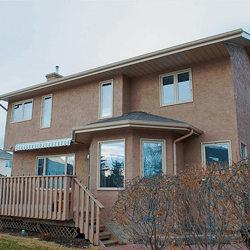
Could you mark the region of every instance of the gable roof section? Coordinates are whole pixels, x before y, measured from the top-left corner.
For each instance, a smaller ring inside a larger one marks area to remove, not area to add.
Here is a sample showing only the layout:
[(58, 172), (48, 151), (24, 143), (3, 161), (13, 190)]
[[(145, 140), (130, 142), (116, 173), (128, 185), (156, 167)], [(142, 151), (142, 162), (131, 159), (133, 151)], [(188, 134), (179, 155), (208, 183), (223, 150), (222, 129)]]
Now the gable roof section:
[(0, 150), (0, 159), (11, 160), (12, 158), (12, 154), (9, 153), (1, 149)]
[(52, 81), (39, 84), (19, 90), (9, 93), (0, 96), (0, 100), (8, 101), (9, 100), (15, 101), (16, 100), (28, 98), (37, 94), (45, 94), (60, 89), (75, 86), (73, 85), (81, 84), (92, 81), (99, 81), (107, 79), (116, 75), (124, 74), (132, 78), (155, 73), (164, 70), (173, 70), (179, 67), (186, 67), (193, 64), (210, 61), (214, 59), (229, 57), (229, 53), (225, 47), (224, 42), (237, 44), (243, 46), (247, 46), (248, 53), (250, 54), (250, 35), (241, 29), (237, 29), (232, 31), (187, 43), (160, 50), (110, 64), (57, 79)]
[(203, 131), (187, 123), (176, 120), (170, 119), (165, 117), (154, 115), (145, 112), (139, 111), (128, 113), (121, 116), (100, 121), (93, 123), (80, 127), (74, 127), (72, 130), (72, 137), (73, 141), (78, 142), (85, 143), (90, 141), (94, 133), (99, 132), (103, 132), (116, 129), (133, 128), (145, 129), (149, 129), (173, 131), (182, 134), (189, 133), (192, 129), (196, 135), (202, 135)]

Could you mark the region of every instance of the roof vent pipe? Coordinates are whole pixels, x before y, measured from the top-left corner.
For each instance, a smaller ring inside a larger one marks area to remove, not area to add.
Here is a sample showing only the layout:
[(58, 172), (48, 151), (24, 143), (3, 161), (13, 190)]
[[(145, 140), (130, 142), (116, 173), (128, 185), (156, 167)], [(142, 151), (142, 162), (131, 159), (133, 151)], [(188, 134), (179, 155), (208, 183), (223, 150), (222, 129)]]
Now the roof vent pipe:
[(59, 71), (59, 66), (54, 67), (56, 68), (56, 72), (58, 75)]

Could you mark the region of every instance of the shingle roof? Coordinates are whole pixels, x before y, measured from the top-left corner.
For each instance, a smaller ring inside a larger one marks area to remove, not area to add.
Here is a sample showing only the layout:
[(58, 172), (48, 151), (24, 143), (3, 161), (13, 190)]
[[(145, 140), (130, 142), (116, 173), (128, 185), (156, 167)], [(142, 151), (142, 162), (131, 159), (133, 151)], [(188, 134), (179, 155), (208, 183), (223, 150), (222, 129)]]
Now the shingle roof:
[(156, 115), (150, 114), (146, 112), (140, 111), (134, 111), (136, 112), (131, 112), (118, 117), (116, 117), (92, 123), (90, 124), (95, 124), (111, 122), (117, 121), (128, 120), (133, 120), (150, 121), (162, 122), (173, 123), (178, 123), (187, 124), (187, 123), (176, 120), (171, 119), (164, 117)]
[(0, 150), (0, 159), (2, 159), (11, 160), (12, 158), (12, 154), (9, 153), (1, 149)]

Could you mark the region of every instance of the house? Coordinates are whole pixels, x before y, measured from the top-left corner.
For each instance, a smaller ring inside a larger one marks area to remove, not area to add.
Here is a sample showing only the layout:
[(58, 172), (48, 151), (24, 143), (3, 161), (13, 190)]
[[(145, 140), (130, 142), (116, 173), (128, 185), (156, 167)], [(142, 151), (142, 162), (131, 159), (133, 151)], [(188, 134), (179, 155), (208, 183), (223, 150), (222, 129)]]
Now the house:
[(39, 223), (57, 221), (62, 226), (77, 228), (89, 239), (96, 244), (102, 244), (98, 239), (104, 239), (105, 232), (99, 232), (98, 228), (107, 228), (108, 214), (117, 197), (118, 190), (124, 188), (125, 180), (140, 176), (165, 172), (170, 175), (174, 175), (190, 166), (216, 162), (230, 164), (248, 156), (247, 149), (250, 145), (250, 35), (241, 29), (236, 30), (161, 50), (64, 77), (57, 72), (46, 75), (47, 81), (30, 87), (1, 95), (0, 100), (8, 101), (8, 110), (4, 150), (13, 150), (12, 178), (0, 178), (0, 187), (4, 190), (0, 198), (0, 215), (6, 218), (24, 218), (39, 219)]
[(12, 158), (12, 154), (9, 153), (0, 149), (0, 175), (3, 176), (11, 176), (11, 172)]

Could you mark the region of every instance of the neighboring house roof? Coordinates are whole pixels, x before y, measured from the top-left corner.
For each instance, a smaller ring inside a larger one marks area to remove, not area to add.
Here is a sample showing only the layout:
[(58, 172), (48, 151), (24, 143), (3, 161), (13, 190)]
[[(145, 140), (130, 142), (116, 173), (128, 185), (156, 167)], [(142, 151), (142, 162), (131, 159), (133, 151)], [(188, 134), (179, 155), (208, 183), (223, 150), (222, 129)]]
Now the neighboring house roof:
[(0, 159), (11, 160), (12, 160), (12, 154), (9, 153), (1, 149), (0, 150)]
[(223, 43), (233, 43), (241, 46), (245, 46), (247, 52), (250, 56), (250, 35), (241, 29), (237, 29), (232, 31), (186, 43), (168, 48), (149, 53), (103, 66), (68, 76), (59, 78), (51, 81), (42, 83), (6, 94), (0, 96), (0, 100), (4, 100), (6, 101), (10, 100), (14, 101), (23, 98), (29, 98), (37, 94), (42, 94), (64, 88), (93, 81), (98, 81), (119, 75), (124, 74), (131, 78), (145, 75), (149, 75), (167, 69), (172, 70), (179, 67), (186, 67), (193, 64), (211, 61), (211, 60), (229, 57), (229, 53)]
[(185, 134), (193, 130), (195, 135), (199, 135), (203, 133), (203, 131), (187, 123), (176, 120), (170, 119), (165, 117), (154, 115), (145, 112), (139, 111), (131, 112), (118, 117), (108, 119), (100, 121), (79, 127), (74, 127), (72, 131), (72, 139), (77, 142), (81, 142), (85, 143), (90, 141), (93, 134), (94, 133), (114, 129), (134, 128), (151, 129), (174, 131), (181, 134)]

